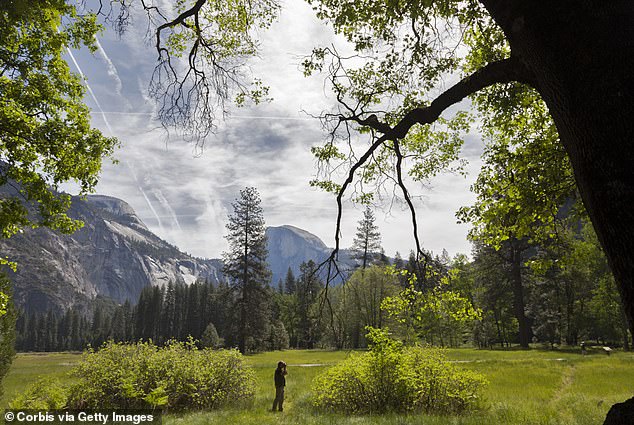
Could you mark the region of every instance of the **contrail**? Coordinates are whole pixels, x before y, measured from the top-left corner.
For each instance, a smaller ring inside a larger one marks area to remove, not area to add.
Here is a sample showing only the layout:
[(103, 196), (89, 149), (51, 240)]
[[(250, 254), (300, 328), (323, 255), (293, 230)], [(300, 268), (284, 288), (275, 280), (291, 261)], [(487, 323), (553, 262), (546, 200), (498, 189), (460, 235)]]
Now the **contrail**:
[(153, 192), (154, 196), (158, 199), (161, 204), (167, 211), (171, 219), (178, 229), (178, 230), (182, 232), (182, 229), (175, 213), (168, 201), (160, 189), (154, 189)]
[(93, 99), (95, 103), (101, 114), (105, 124), (112, 137), (114, 134), (111, 127), (101, 106), (96, 96), (88, 83), (85, 75), (81, 69), (72, 52), (70, 48), (67, 47), (67, 50), (73, 62), (79, 73), (82, 77), (85, 85), (89, 93)]
[(139, 190), (143, 196), (147, 204), (157, 221), (162, 234), (164, 234), (164, 230), (160, 216), (157, 213), (145, 192), (142, 187), (133, 169), (128, 161), (125, 161), (126, 166), (128, 167), (132, 174), (133, 178), (135, 181)]
[(161, 233), (165, 234), (164, 233), (164, 230), (160, 217), (157, 213), (141, 185), (139, 183), (138, 187), (140, 191), (145, 199), (151, 211), (157, 220), (158, 222), (159, 228), (161, 229)]
[(97, 36), (95, 34), (95, 40), (98, 51), (102, 59), (106, 62), (108, 75), (114, 79), (116, 84), (115, 89), (115, 93), (119, 96), (121, 96), (122, 88), (122, 82), (120, 78), (117, 70), (114, 64), (109, 57), (108, 57)]
[[(279, 120), (302, 121), (316, 121), (316, 119), (311, 117), (302, 117), (282, 116), (278, 116), (270, 115), (272, 116), (260, 115), (256, 116), (242, 115), (229, 115), (228, 120), (235, 119), (245, 119), (268, 120)], [(154, 113), (146, 112), (135, 112), (113, 111), (103, 111), (102, 114), (115, 115), (135, 115), (152, 116)]]

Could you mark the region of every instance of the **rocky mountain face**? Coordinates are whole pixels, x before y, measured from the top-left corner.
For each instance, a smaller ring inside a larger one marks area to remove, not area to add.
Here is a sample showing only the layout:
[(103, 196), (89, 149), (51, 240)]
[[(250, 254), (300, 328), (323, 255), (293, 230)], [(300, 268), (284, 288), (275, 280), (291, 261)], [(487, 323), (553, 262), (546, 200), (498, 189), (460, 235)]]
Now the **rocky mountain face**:
[[(332, 248), (327, 247), (318, 237), (306, 231), (290, 225), (275, 227), (267, 227), (266, 232), (268, 240), (268, 248), (269, 254), (268, 258), (269, 266), (272, 272), (272, 283), (276, 288), (280, 279), (284, 282), (289, 266), (296, 277), (300, 274), (299, 268), (302, 262), (313, 260), (318, 264), (325, 260), (332, 253)], [(356, 265), (349, 250), (340, 250), (338, 265), (345, 275), (354, 269)], [(342, 279), (337, 279), (334, 283), (340, 283)], [(325, 272), (321, 274), (322, 278), (326, 278)]]
[(83, 200), (74, 198), (69, 215), (85, 222), (84, 227), (71, 235), (63, 235), (46, 228), (28, 230), (9, 239), (0, 239), (0, 253), (18, 263), (17, 273), (8, 272), (14, 284), (14, 298), (18, 306), (30, 310), (45, 311), (49, 309), (65, 309), (76, 304), (85, 304), (99, 295), (110, 298), (117, 302), (128, 300), (134, 303), (145, 285), (165, 285), (170, 281), (189, 284), (197, 279), (206, 279), (217, 283), (221, 277), (221, 260), (207, 260), (194, 258), (184, 253), (152, 233), (136, 215), (133, 209), (124, 201), (106, 196), (92, 195)]
[[(17, 273), (6, 270), (14, 285), (14, 299), (18, 307), (31, 311), (64, 310), (74, 305), (87, 306), (98, 296), (112, 299), (118, 304), (129, 300), (135, 304), (142, 289), (150, 285), (165, 285), (170, 281), (189, 284), (198, 279), (206, 279), (217, 284), (222, 278), (222, 261), (218, 259), (200, 259), (189, 256), (152, 233), (138, 217), (130, 205), (119, 199), (101, 195), (91, 195), (84, 199), (74, 198), (68, 215), (84, 221), (84, 227), (71, 235), (63, 235), (46, 228), (29, 229), (8, 239), (0, 239), (0, 254), (18, 263)], [(312, 260), (319, 264), (329, 256), (332, 251), (317, 236), (293, 226), (267, 227), (269, 263), (272, 274), (272, 284), (276, 287), (280, 279), (284, 280), (289, 267), (299, 277), (301, 263)], [(341, 250), (338, 265), (345, 274), (355, 268), (355, 263), (349, 251)], [(334, 284), (342, 282), (340, 277)]]

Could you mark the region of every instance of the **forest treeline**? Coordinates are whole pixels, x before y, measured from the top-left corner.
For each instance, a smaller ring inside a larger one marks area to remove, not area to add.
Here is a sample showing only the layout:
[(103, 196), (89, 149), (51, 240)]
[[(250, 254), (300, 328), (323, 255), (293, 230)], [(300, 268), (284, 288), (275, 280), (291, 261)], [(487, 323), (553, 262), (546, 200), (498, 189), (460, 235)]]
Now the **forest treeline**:
[(289, 267), (285, 280), (272, 284), (267, 258), (265, 229), (259, 195), (255, 188), (245, 188), (235, 202), (227, 224), (229, 248), (223, 255), (225, 280), (217, 285), (202, 281), (187, 285), (171, 282), (164, 287), (152, 286), (144, 288), (136, 302), (116, 305), (97, 298), (91, 318), (72, 308), (61, 315), (54, 313), (20, 313), (16, 325), (16, 348), (21, 351), (83, 350), (88, 344), (96, 348), (108, 340), (121, 341), (151, 340), (160, 345), (172, 340), (186, 341), (191, 337), (204, 347), (236, 347), (242, 352), (300, 348), (331, 347), (340, 349), (366, 347), (366, 327), (390, 329), (392, 336), (408, 342), (445, 346), (507, 347), (516, 344), (528, 349), (530, 342), (550, 345), (577, 345), (582, 341), (630, 347), (630, 336), (625, 314), (614, 279), (592, 226), (582, 219), (573, 219), (565, 226), (560, 226), (557, 234), (542, 240), (515, 237), (499, 238), (498, 247), (474, 238), (473, 259), (460, 254), (451, 259), (445, 250), (439, 257), (427, 252), (416, 256), (413, 250), (405, 261), (398, 252), (392, 261), (383, 252), (373, 212), (367, 207), (357, 229), (352, 248), (358, 265), (341, 286), (322, 281), (323, 269), (312, 260), (302, 263), (297, 277)]
[[(250, 313), (261, 318), (261, 330), (247, 337), (246, 351), (325, 347), (340, 348), (362, 348), (367, 346), (365, 326), (388, 327), (394, 336), (443, 346), (505, 347), (521, 343), (514, 298), (518, 296), (511, 274), (513, 268), (509, 261), (510, 246), (497, 251), (490, 247), (475, 245), (472, 262), (463, 254), (450, 259), (446, 253), (432, 258), (426, 280), (407, 278), (418, 273), (413, 252), (406, 261), (398, 253), (391, 263), (384, 255), (371, 254), (365, 269), (360, 265), (344, 284), (327, 288), (316, 272), (317, 265), (312, 261), (302, 264), (298, 277), (289, 268), (285, 280), (264, 287), (260, 303)], [(20, 313), (17, 322), (16, 348), (20, 351), (82, 350), (88, 345), (97, 347), (107, 340), (122, 341), (151, 340), (160, 345), (172, 339), (186, 341), (191, 335), (201, 346), (218, 347), (239, 346), (239, 292), (229, 283), (196, 282), (190, 285), (169, 283), (166, 287), (145, 287), (136, 303), (116, 305), (102, 301), (97, 303), (91, 317), (83, 316), (77, 308), (63, 313)], [(582, 341), (629, 347), (630, 338), (615, 283), (594, 234), (588, 225), (570, 239), (565, 262), (552, 251), (536, 247), (524, 250), (522, 260), (522, 294), (525, 314), (530, 323), (531, 341), (549, 346), (578, 344)], [(472, 312), (466, 315), (455, 314), (465, 306)]]

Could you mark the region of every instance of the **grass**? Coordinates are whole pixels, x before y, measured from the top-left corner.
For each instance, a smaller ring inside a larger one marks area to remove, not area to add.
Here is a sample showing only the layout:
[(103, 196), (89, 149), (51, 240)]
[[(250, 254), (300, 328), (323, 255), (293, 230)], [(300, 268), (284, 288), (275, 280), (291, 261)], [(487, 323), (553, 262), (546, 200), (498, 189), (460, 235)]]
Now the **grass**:
[(27, 354), (18, 354), (14, 360), (10, 370), (3, 382), (4, 391), (0, 400), (0, 409), (4, 409), (8, 407), (8, 403), (20, 392), (24, 390), (27, 386), (35, 381), (41, 376), (46, 376), (54, 378), (69, 379), (67, 375), (74, 365), (75, 366), (80, 359), (79, 353), (29, 353)]
[[(541, 350), (519, 351), (452, 349), (447, 351), (448, 358), (466, 368), (483, 373), (490, 382), (484, 393), (483, 408), (464, 416), (401, 415), (349, 416), (316, 412), (310, 402), (312, 381), (317, 374), (347, 357), (346, 351), (294, 350), (272, 352), (248, 356), (248, 361), (257, 374), (257, 393), (250, 409), (227, 409), (211, 412), (194, 412), (176, 415), (170, 414), (165, 417), (165, 425), (197, 425), (237, 423), (246, 425), (291, 424), (323, 425), (330, 424), (422, 424), (429, 425), (442, 424), (465, 425), (498, 424), (548, 425), (601, 424), (611, 405), (634, 396), (634, 353), (615, 352), (610, 357), (597, 353), (582, 357), (578, 352)], [(5, 381), (5, 394), (0, 408), (6, 407), (9, 399), (40, 374), (64, 378), (71, 367), (79, 358), (77, 354), (56, 353), (52, 354), (22, 354), (17, 357)], [(273, 372), (279, 360), (287, 361), (288, 369), (285, 408), (284, 413), (269, 413), (274, 395)]]

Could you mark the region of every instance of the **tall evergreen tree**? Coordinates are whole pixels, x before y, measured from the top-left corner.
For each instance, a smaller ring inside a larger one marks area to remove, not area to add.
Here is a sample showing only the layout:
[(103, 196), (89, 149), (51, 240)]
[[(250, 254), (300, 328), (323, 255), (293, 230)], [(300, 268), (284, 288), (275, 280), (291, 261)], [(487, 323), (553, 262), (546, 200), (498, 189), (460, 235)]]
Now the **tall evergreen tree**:
[(235, 306), (237, 331), (236, 340), (239, 349), (242, 353), (250, 350), (258, 350), (263, 348), (269, 336), (268, 299), (266, 289), (271, 277), (266, 261), (268, 253), (266, 246), (265, 224), (258, 191), (254, 188), (248, 187), (240, 192), (240, 198), (233, 203), (234, 213), (229, 215), (229, 221), (226, 227), (228, 231), (226, 238), (229, 244), (229, 250), (223, 253), (224, 265), (223, 272), (229, 279), (236, 293)]
[(201, 334), (204, 329), (200, 329), (202, 325), (201, 322), (202, 319), (201, 314), (201, 305), (199, 293), (199, 285), (196, 283), (192, 283), (187, 289), (188, 293), (187, 304), (188, 309), (187, 311), (186, 322), (187, 336), (191, 336), (195, 339), (199, 339)]
[(361, 261), (361, 267), (364, 269), (374, 261), (374, 256), (381, 251), (381, 240), (380, 233), (377, 226), (375, 224), (375, 217), (370, 207), (366, 207), (363, 219), (359, 221), (356, 234), (354, 239), (352, 248), (354, 252), (354, 258), (355, 258)]
[(177, 337), (175, 330), (176, 302), (175, 285), (171, 280), (168, 284), (165, 295), (163, 313), (161, 319), (161, 335), (167, 340)]
[(285, 279), (284, 284), (285, 293), (290, 295), (295, 293), (297, 288), (296, 287), (297, 283), (294, 275), (292, 271), (291, 267), (288, 267), (287, 272)]
[(316, 319), (313, 309), (314, 302), (316, 302), (320, 292), (323, 288), (323, 284), (319, 279), (317, 272), (317, 266), (313, 260), (300, 264), (300, 276), (297, 281), (297, 302), (299, 321), (298, 325), (299, 341), (300, 348), (313, 348), (318, 338), (315, 325)]

